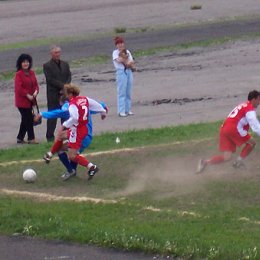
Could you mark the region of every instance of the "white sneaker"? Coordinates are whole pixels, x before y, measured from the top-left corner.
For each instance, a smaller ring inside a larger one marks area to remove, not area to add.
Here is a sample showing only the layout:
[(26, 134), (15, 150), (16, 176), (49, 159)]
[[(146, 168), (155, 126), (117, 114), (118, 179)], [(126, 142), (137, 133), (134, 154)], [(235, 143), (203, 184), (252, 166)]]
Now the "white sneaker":
[(126, 114), (130, 116), (131, 116), (135, 114), (131, 111), (130, 111)]
[(198, 163), (197, 169), (196, 173), (201, 173), (205, 168), (207, 164), (205, 160), (201, 159), (200, 159)]
[(88, 180), (91, 180), (99, 170), (99, 168), (95, 165), (93, 165), (88, 171), (88, 176), (89, 174)]
[(43, 157), (43, 158), (47, 164), (50, 163), (52, 157), (52, 153), (51, 152), (47, 152)]
[(62, 175), (61, 177), (63, 181), (65, 181), (72, 177), (76, 176), (76, 174), (77, 174), (75, 170), (73, 168), (73, 171), (71, 173), (67, 172)]
[(119, 113), (119, 117), (127, 117), (127, 114), (123, 112), (121, 113)]

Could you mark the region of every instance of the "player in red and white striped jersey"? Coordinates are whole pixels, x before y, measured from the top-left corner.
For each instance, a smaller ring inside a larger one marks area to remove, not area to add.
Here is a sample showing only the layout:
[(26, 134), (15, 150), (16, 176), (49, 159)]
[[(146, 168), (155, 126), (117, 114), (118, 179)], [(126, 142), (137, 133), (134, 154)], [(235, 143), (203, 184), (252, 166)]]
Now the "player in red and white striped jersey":
[[(63, 123), (61, 129), (59, 130), (58, 137), (52, 147), (50, 152), (46, 153), (44, 157), (44, 161), (50, 160), (54, 153), (58, 152), (61, 148), (63, 144), (64, 131), (69, 130), (67, 131), (69, 140), (68, 145), (68, 155), (70, 160), (83, 166), (88, 169), (89, 180), (93, 178), (97, 171), (99, 170), (98, 167), (90, 162), (84, 157), (78, 153), (84, 139), (88, 134), (88, 126), (87, 128), (88, 120), (89, 110), (101, 113), (101, 117), (103, 120), (106, 116), (107, 111), (103, 107), (101, 104), (92, 99), (90, 99), (84, 96), (79, 96), (80, 90), (76, 85), (72, 84), (64, 84), (64, 90), (66, 94), (69, 99), (69, 112), (70, 116), (68, 120)], [(69, 175), (65, 178), (64, 181), (70, 177)]]
[(232, 110), (222, 125), (220, 129), (220, 133), (219, 148), (223, 154), (214, 156), (206, 160), (200, 159), (197, 170), (197, 174), (198, 173), (202, 172), (208, 164), (216, 164), (228, 161), (232, 158), (232, 154), (236, 152), (236, 148), (244, 145), (239, 155), (233, 164), (234, 167), (237, 168), (244, 166), (243, 159), (245, 159), (255, 147), (256, 143), (253, 139), (249, 133), (249, 128), (251, 128), (253, 132), (260, 136), (260, 123), (257, 117), (256, 113), (256, 109), (260, 102), (260, 93), (255, 90), (248, 93), (248, 101), (237, 106)]

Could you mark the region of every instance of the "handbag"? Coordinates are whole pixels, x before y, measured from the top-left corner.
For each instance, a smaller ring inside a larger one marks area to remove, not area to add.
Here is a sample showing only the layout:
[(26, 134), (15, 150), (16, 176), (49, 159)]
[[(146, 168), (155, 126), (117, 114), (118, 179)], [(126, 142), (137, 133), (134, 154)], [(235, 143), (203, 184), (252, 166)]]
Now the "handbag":
[(33, 122), (33, 126), (36, 126), (41, 124), (42, 122), (42, 117), (38, 118), (38, 120), (36, 120), (36, 115), (38, 115), (40, 113), (36, 98), (35, 97), (34, 104), (32, 107)]

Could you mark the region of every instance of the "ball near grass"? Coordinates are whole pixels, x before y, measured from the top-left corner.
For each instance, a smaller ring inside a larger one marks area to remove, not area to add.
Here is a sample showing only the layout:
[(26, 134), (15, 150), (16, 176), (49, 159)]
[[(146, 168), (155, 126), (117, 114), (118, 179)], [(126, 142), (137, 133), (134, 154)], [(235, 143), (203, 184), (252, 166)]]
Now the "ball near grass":
[(36, 180), (37, 176), (36, 172), (32, 169), (26, 169), (23, 173), (23, 180), (27, 183), (34, 183)]

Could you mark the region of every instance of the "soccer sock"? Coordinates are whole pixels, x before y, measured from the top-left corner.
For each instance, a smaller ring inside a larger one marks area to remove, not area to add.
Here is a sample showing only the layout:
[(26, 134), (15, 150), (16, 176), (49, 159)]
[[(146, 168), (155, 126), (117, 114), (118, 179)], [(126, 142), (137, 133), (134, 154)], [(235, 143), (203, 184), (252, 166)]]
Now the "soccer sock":
[(60, 160), (65, 167), (69, 173), (72, 173), (74, 168), (72, 166), (69, 160), (66, 152), (59, 152), (58, 155)]
[(254, 148), (250, 143), (249, 145), (248, 142), (242, 150), (240, 154), (240, 157), (243, 158), (247, 157), (253, 149)]
[(76, 158), (75, 156), (74, 162), (75, 162), (85, 167), (87, 167), (89, 163), (89, 161), (84, 157), (80, 155), (76, 155)]
[(58, 152), (62, 146), (63, 145), (63, 141), (61, 140), (56, 140), (53, 145), (51, 149), (51, 153), (54, 154)]
[(206, 162), (209, 164), (218, 164), (224, 162), (225, 160), (223, 155), (215, 155), (217, 156), (214, 156)]
[(76, 171), (78, 164), (77, 162), (71, 161), (70, 160), (70, 164), (72, 168)]

